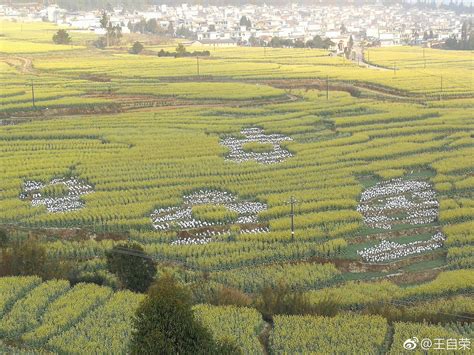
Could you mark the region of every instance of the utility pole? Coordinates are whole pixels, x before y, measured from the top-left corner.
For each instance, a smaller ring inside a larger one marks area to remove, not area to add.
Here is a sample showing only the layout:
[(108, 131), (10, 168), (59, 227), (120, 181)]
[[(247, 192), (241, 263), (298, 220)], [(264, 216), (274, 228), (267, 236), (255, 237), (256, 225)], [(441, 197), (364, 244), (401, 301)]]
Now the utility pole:
[(327, 74), (326, 83), (326, 99), (328, 102), (329, 98), (329, 77)]
[(35, 97), (34, 86), (34, 82), (32, 78), (31, 82), (32, 98), (32, 102), (33, 108), (36, 108), (35, 103)]
[(196, 57), (197, 63), (197, 76), (200, 76), (199, 60), (199, 56)]
[(294, 240), (294, 206), (297, 201), (296, 200), (293, 195), (291, 197), (289, 202), (291, 207), (290, 208), (291, 227), (291, 240)]

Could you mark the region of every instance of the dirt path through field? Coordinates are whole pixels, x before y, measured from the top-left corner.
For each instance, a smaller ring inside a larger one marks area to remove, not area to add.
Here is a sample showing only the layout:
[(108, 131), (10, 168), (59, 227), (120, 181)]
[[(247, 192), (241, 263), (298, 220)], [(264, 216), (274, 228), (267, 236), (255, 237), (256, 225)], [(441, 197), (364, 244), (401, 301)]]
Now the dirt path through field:
[(259, 336), (259, 340), (262, 346), (263, 350), (264, 355), (270, 354), (270, 345), (269, 343), (270, 333), (273, 327), (269, 322), (264, 321), (264, 326)]
[(351, 58), (351, 61), (362, 67), (369, 69), (385, 71), (391, 70), (384, 67), (374, 65), (365, 61), (364, 50), (363, 48), (355, 46), (354, 48), (353, 46), (353, 50), (356, 54), (354, 58)]
[(0, 57), (0, 61), (2, 61), (13, 67), (21, 73), (24, 74), (34, 74), (35, 72), (34, 68), (33, 67), (32, 60), (29, 58), (18, 56), (9, 56), (5, 57)]

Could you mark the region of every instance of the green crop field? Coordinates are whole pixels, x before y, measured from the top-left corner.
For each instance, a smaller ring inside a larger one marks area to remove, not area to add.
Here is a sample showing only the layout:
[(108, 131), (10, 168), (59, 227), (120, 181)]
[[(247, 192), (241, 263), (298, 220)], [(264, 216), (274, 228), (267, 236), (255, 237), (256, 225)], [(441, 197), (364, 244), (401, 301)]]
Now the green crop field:
[[(112, 290), (114, 283), (105, 266), (105, 253), (123, 240), (137, 241), (158, 264), (158, 270), (167, 270), (187, 286), (203, 282), (235, 288), (252, 297), (266, 287), (275, 287), (284, 281), (292, 290), (303, 292), (314, 305), (333, 298), (342, 311), (335, 317), (293, 315), (276, 317), (271, 327), (253, 307), (196, 305), (195, 312), (217, 338), (232, 338), (244, 353), (351, 353), (356, 349), (367, 354), (383, 352), (400, 353), (404, 340), (415, 335), (426, 337), (462, 337), (467, 326), (452, 321), (438, 325), (421, 323), (439, 312), (473, 317), (474, 215), (473, 52), (399, 47), (370, 49), (370, 62), (380, 68), (366, 68), (322, 50), (279, 48), (210, 48), (210, 57), (196, 58), (156, 57), (157, 51), (175, 47), (150, 45), (145, 55), (131, 55), (119, 47), (101, 50), (88, 46), (89, 34), (77, 33), (74, 46), (57, 46), (50, 39), (55, 29), (51, 25), (2, 22), (0, 46), (0, 222), (15, 241), (34, 236), (54, 261), (76, 261), (84, 273), (106, 275), (110, 287), (81, 283), (74, 286), (63, 280), (44, 281), (36, 277), (0, 278), (0, 352), (17, 347), (62, 353), (125, 353), (130, 339), (132, 315), (144, 295)], [(412, 318), (391, 318), (369, 313), (373, 304), (403, 307)], [(294, 215), (294, 235), (290, 232), (292, 207)], [(332, 336), (339, 339), (335, 348)]]

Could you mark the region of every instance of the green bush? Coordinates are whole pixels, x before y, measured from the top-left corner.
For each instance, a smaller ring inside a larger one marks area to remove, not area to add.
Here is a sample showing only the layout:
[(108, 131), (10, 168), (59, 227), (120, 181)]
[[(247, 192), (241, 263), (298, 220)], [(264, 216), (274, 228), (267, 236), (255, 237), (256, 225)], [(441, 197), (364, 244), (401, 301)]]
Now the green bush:
[(220, 344), (215, 343), (211, 333), (195, 317), (192, 307), (191, 296), (187, 289), (177, 283), (171, 276), (165, 275), (158, 280), (149, 290), (147, 297), (141, 304), (136, 313), (136, 317), (133, 323), (134, 329), (130, 348), (131, 354), (216, 354), (225, 352), (235, 354), (235, 347), (227, 342)]

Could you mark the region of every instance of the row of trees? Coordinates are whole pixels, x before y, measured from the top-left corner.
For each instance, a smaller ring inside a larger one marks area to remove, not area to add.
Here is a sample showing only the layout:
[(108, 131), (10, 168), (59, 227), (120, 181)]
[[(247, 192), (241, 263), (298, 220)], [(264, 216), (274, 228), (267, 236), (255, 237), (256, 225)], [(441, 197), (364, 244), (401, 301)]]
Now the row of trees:
[(110, 20), (110, 18), (107, 13), (104, 11), (101, 18), (100, 22), (101, 26), (106, 32), (105, 37), (101, 37), (96, 41), (95, 45), (99, 48), (104, 48), (115, 45), (119, 44), (122, 37), (122, 27), (118, 24), (114, 26)]
[(183, 26), (181, 26), (175, 29), (171, 23), (165, 28), (160, 25), (156, 19), (151, 19), (147, 20), (143, 19), (136, 23), (129, 22), (127, 27), (129, 28), (131, 32), (136, 33), (149, 34), (165, 36), (173, 36), (181, 38), (196, 39), (196, 34), (187, 28)]
[[(174, 28), (172, 23), (170, 22), (166, 28), (162, 27), (160, 23), (155, 18), (147, 20), (142, 18), (139, 22), (135, 23), (129, 22), (127, 27), (129, 28), (131, 32), (137, 33), (148, 34), (162, 35), (182, 37), (184, 38), (195, 39), (196, 37), (195, 33), (183, 26), (176, 29)], [(240, 26), (244, 26), (248, 29), (250, 29), (252, 25), (251, 21), (246, 16), (242, 16), (239, 22)], [(209, 32), (215, 31), (215, 25), (209, 25)]]
[(183, 44), (179, 44), (176, 49), (176, 52), (171, 52), (165, 51), (162, 49), (158, 52), (158, 56), (161, 57), (194, 57), (198, 56), (203, 57), (210, 56), (210, 52), (208, 51), (198, 51), (188, 52), (186, 48)]
[[(269, 43), (269, 46), (279, 48), (283, 47), (300, 48), (315, 48), (328, 49), (335, 44), (328, 38), (324, 39), (318, 35), (313, 38), (313, 39), (306, 42), (299, 40), (287, 39), (283, 39), (279, 37), (273, 37)], [(250, 43), (257, 44), (255, 39), (251, 38)]]
[(461, 35), (459, 39), (455, 35), (446, 40), (444, 47), (447, 49), (456, 50), (474, 50), (474, 27), (472, 21), (465, 21), (462, 25), (461, 31)]
[(138, 23), (133, 23), (129, 22), (127, 27), (129, 28), (131, 32), (138, 33), (147, 34), (164, 35), (168, 35), (173, 36), (175, 32), (172, 23), (169, 23), (168, 27), (164, 28), (160, 25), (156, 19), (148, 19), (150, 20), (141, 19)]

